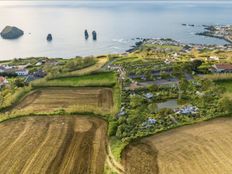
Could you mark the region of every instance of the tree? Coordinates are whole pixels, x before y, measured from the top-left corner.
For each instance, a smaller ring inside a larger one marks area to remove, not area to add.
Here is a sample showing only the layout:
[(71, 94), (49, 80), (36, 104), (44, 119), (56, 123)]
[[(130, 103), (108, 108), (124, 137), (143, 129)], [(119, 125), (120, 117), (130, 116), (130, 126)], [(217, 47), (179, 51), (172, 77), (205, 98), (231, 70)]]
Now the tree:
[(24, 87), (25, 85), (24, 80), (21, 78), (16, 78), (14, 82), (15, 86), (20, 87)]
[(214, 87), (214, 86), (213, 82), (207, 79), (205, 79), (201, 81), (202, 86), (201, 84), (202, 88), (202, 90), (208, 90), (212, 87)]
[(231, 108), (232, 104), (232, 100), (227, 97), (225, 97), (219, 100), (219, 106), (222, 110), (222, 111), (230, 113), (232, 112), (232, 106)]
[(172, 74), (179, 79), (181, 79), (183, 77), (183, 73), (181, 67), (179, 66), (174, 66), (173, 69), (173, 73)]
[(2, 106), (4, 102), (4, 97), (2, 92), (0, 92), (0, 106)]
[(152, 103), (148, 105), (148, 110), (149, 108), (150, 113), (157, 113), (158, 109), (158, 107), (156, 103)]
[(131, 99), (130, 102), (131, 107), (134, 108), (142, 104), (144, 100), (144, 98), (142, 98), (142, 97), (138, 95), (133, 95), (135, 96), (131, 96), (130, 99)]
[(184, 92), (188, 89), (189, 83), (187, 80), (183, 78), (183, 79), (180, 80), (179, 85), (180, 90), (184, 91)]
[(198, 70), (198, 66), (199, 68), (202, 64), (202, 61), (200, 60), (195, 60), (191, 62), (191, 65), (190, 65), (193, 71), (197, 71)]
[(151, 85), (150, 85), (146, 88), (151, 92), (156, 91), (160, 88), (155, 84)]

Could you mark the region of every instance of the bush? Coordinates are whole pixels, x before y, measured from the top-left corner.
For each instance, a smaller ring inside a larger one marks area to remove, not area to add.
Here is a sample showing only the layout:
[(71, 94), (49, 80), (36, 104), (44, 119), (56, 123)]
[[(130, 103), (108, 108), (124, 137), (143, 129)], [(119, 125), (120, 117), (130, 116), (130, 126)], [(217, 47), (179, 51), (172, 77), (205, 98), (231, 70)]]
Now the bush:
[(5, 109), (11, 106), (19, 101), (28, 93), (31, 91), (31, 87), (25, 87), (21, 88), (18, 88), (13, 94), (9, 96), (4, 100), (4, 104), (0, 106), (0, 110)]

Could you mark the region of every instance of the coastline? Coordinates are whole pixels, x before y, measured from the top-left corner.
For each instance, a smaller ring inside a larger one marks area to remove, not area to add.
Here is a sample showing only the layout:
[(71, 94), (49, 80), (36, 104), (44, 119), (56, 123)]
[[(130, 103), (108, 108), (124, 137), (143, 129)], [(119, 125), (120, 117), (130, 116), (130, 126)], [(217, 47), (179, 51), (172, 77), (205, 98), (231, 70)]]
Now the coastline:
[(232, 34), (231, 30), (232, 26), (230, 25), (222, 26), (224, 25), (220, 26), (213, 26), (215, 25), (208, 26), (204, 25), (204, 27), (205, 31), (198, 33), (196, 33), (196, 35), (208, 37), (214, 38), (221, 39), (229, 43), (230, 44), (232, 44)]
[(211, 33), (207, 31), (200, 33), (196, 33), (196, 35), (202, 36), (215, 38), (224, 40), (230, 44), (232, 44), (232, 40), (222, 36), (218, 36)]

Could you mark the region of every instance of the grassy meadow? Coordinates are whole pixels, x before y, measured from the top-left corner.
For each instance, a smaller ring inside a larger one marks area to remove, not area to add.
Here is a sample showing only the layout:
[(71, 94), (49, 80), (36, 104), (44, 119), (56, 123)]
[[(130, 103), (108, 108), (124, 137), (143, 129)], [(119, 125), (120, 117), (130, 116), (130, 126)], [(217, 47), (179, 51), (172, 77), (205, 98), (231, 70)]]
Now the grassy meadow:
[(112, 87), (116, 84), (117, 78), (116, 74), (112, 72), (98, 72), (100, 73), (91, 74), (80, 76), (71, 77), (59, 78), (50, 80), (42, 79), (35, 81), (32, 83), (32, 87), (52, 87), (50, 86), (57, 87), (65, 87), (63, 86), (70, 87)]

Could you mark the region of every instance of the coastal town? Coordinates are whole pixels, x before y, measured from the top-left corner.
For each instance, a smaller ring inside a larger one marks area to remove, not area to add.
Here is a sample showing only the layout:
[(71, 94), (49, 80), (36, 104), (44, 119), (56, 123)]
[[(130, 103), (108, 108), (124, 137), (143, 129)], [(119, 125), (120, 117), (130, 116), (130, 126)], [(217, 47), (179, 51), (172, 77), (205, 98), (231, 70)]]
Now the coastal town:
[(228, 42), (228, 43), (232, 43), (232, 26), (230, 25), (218, 25), (214, 26), (213, 25), (209, 26), (204, 26), (204, 27), (206, 31), (199, 33), (197, 33), (197, 35), (201, 35), (204, 36), (217, 38), (222, 39)]

